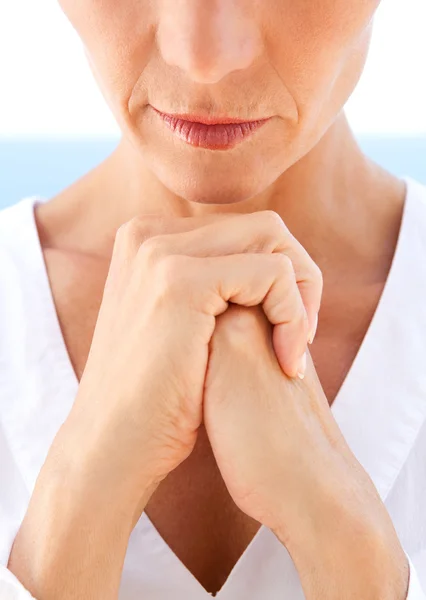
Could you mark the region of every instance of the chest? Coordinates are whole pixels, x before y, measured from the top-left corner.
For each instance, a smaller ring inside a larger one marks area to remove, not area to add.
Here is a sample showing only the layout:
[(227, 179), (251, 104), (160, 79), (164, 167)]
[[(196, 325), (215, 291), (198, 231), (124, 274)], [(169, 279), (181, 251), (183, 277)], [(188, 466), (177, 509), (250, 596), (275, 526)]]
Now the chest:
[[(196, 446), (190, 457), (165, 479), (150, 499), (145, 512), (160, 535), (185, 566), (209, 592), (215, 592), (221, 588), (240, 557), (258, 530), (259, 524), (238, 509), (227, 491), (215, 462), (206, 433), (202, 426), (199, 433)], [(374, 313), (382, 288), (379, 284), (369, 289), (353, 289), (325, 285), (317, 335), (310, 350), (318, 375), (331, 405), (354, 359)], [(102, 297), (108, 265), (86, 258), (84, 264), (55, 251), (46, 251), (45, 258), (58, 317), (70, 359), (78, 379), (81, 378), (87, 358)]]

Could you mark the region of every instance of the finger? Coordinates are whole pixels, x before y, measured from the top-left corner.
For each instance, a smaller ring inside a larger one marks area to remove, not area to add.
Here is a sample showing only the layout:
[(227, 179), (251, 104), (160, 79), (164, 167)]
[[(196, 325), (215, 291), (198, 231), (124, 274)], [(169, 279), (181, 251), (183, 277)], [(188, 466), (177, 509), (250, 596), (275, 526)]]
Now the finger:
[(290, 258), (293, 265), (296, 280), (308, 317), (309, 326), (306, 338), (310, 337), (315, 326), (320, 305), (323, 285), (321, 272), (304, 248), (290, 232), (278, 214), (273, 211), (261, 211), (253, 213), (224, 215), (226, 218), (212, 221), (195, 228), (189, 223), (190, 229), (150, 238), (150, 243), (156, 247), (150, 249), (153, 255), (161, 256), (178, 254), (201, 257), (246, 253), (274, 253), (285, 254)]
[(132, 219), (120, 226), (116, 233), (115, 241), (117, 249), (134, 258), (142, 244), (147, 240), (155, 236), (188, 232), (204, 225), (220, 221), (236, 215), (235, 213), (227, 214), (216, 214), (199, 217), (171, 217), (160, 215), (140, 215)]
[(281, 368), (290, 377), (297, 377), (300, 367), (300, 361), (306, 349), (306, 341), (308, 322), (302, 299), (295, 280), (293, 267), (289, 258), (281, 254), (243, 254), (204, 258), (181, 256), (182, 264), (175, 263), (175, 268), (180, 272), (180, 278), (176, 273), (176, 279), (187, 294), (188, 286), (198, 289), (190, 298), (198, 298), (201, 303), (200, 309), (210, 311), (215, 316), (222, 314), (227, 308), (229, 302), (249, 307), (262, 304), (266, 317), (276, 328), (274, 335), (274, 345)]
[(117, 280), (126, 276), (126, 267), (129, 267), (140, 250), (142, 244), (153, 237), (174, 233), (180, 233), (188, 231), (211, 222), (223, 220), (228, 215), (222, 214), (215, 214), (201, 217), (187, 217), (181, 218), (158, 215), (139, 215), (121, 225), (116, 232), (114, 242), (112, 256), (106, 286), (115, 285)]

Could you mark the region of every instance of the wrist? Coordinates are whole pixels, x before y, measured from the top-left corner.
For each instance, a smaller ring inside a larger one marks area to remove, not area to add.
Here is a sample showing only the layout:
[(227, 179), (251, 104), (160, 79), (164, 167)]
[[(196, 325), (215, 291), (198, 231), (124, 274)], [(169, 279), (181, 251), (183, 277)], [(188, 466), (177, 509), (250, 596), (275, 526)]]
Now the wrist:
[(71, 414), (59, 430), (52, 444), (42, 471), (49, 479), (57, 481), (60, 486), (62, 482), (67, 482), (68, 487), (75, 490), (87, 502), (95, 504), (102, 501), (137, 520), (151, 496), (160, 483), (153, 475), (148, 473), (148, 469), (130, 469), (131, 457), (124, 461), (130, 465), (128, 469), (116, 468), (116, 462), (121, 466), (123, 461), (116, 459), (120, 452), (116, 452), (112, 443), (105, 449), (95, 434), (93, 427), (89, 432), (87, 423), (79, 421)]

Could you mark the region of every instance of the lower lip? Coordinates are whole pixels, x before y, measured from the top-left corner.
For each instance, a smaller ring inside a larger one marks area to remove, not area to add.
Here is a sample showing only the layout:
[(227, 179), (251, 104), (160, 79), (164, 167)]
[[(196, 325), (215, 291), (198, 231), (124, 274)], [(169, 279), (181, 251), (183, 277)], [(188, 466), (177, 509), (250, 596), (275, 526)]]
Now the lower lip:
[(219, 124), (209, 125), (202, 123), (188, 121), (171, 116), (153, 109), (176, 136), (193, 146), (213, 150), (223, 150), (230, 149), (252, 136), (254, 132), (266, 124), (269, 118), (261, 120), (241, 123)]

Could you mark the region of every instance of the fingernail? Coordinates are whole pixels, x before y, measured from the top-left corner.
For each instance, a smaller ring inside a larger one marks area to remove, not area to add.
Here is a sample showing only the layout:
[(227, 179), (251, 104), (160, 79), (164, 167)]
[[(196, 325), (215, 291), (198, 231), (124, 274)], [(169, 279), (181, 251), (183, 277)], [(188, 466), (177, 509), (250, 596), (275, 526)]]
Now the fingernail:
[(312, 344), (313, 341), (316, 334), (318, 323), (318, 314), (316, 314), (313, 330), (311, 331), (309, 336), (308, 339), (308, 343), (311, 344)]
[(300, 379), (303, 379), (305, 375), (307, 359), (306, 351), (301, 358), (299, 364), (297, 375)]

